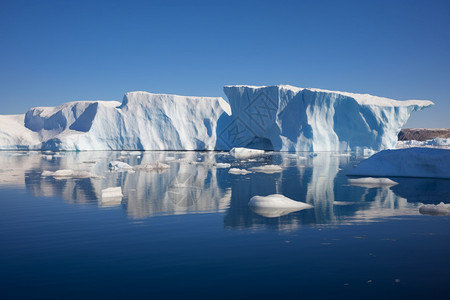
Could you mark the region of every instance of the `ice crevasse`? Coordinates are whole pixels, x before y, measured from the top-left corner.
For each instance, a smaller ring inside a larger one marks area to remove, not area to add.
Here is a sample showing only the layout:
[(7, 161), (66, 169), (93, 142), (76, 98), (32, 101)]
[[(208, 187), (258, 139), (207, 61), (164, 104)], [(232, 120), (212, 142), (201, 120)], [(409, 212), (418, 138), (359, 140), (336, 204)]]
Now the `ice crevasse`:
[(397, 141), (397, 134), (413, 112), (432, 105), (432, 101), (420, 100), (400, 101), (374, 96), (316, 89), (299, 88), (285, 85), (269, 86), (248, 86), (239, 85), (224, 87), (228, 102), (219, 97), (192, 97), (142, 92), (129, 92), (124, 97), (122, 103), (115, 101), (78, 101), (66, 103), (56, 107), (33, 107), (24, 115), (0, 115), (0, 149), (90, 150), (229, 150), (236, 147), (281, 151), (348, 151), (361, 149), (380, 150), (393, 148)]

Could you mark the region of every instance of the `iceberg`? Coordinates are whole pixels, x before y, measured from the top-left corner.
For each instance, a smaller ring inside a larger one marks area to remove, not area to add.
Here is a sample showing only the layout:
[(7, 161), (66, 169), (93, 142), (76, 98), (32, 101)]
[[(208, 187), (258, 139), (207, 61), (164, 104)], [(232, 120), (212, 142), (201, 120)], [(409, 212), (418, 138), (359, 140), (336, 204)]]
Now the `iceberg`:
[(352, 150), (373, 151), (394, 148), (397, 142), (397, 134), (408, 119), (411, 113), (433, 105), (432, 101), (418, 100), (400, 101), (368, 95), (297, 87), (285, 85), (271, 86), (224, 86), (229, 102), (219, 97), (194, 97), (151, 93), (139, 91), (126, 93), (121, 103), (117, 101), (81, 101), (69, 102), (56, 107), (34, 107), (23, 115), (10, 115), (0, 116), (0, 150), (50, 150), (54, 151), (115, 150), (228, 150), (235, 148), (231, 155), (239, 159), (263, 154), (262, 150), (289, 151), (348, 151)]
[(231, 108), (232, 116), (223, 115), (219, 121), (218, 128), (219, 143), (218, 148), (244, 147), (280, 151), (340, 151), (363, 150), (367, 149), (375, 151), (394, 148), (397, 142), (397, 136), (401, 129), (407, 121), (411, 113), (433, 105), (432, 101), (420, 100), (399, 101), (365, 94), (359, 94), (308, 88), (300, 88), (287, 85), (267, 86), (257, 86), (235, 85), (224, 87), (224, 91), (228, 98)]
[(377, 153), (362, 162), (347, 174), (351, 176), (368, 176), (391, 177), (409, 177), (450, 178), (450, 149), (426, 148), (403, 148), (405, 149), (385, 150)]
[(0, 149), (67, 150), (71, 151), (88, 150), (214, 150), (216, 145), (216, 131), (217, 121), (222, 114), (231, 114), (229, 104), (220, 97), (193, 97), (142, 92), (129, 92), (124, 97), (122, 103), (115, 101), (79, 101), (66, 103), (57, 107), (38, 107), (30, 109), (25, 115), (0, 116), (1, 125), (0, 132)]

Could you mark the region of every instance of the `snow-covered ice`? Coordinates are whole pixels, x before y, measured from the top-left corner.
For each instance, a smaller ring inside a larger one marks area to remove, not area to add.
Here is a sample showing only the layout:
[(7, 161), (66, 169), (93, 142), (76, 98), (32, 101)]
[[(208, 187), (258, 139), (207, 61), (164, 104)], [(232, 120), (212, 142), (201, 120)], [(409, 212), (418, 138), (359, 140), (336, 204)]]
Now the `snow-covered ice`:
[(277, 165), (262, 165), (264, 166), (260, 166), (249, 168), (250, 171), (264, 173), (268, 174), (279, 173), (283, 171), (283, 169), (281, 166)]
[(450, 138), (434, 138), (436, 139), (432, 139), (424, 141), (409, 140), (407, 141), (398, 141), (396, 147), (397, 148), (418, 147), (432, 147), (445, 148), (449, 148), (450, 146)]
[[(368, 95), (280, 85), (276, 86), (226, 86), (224, 90), (229, 100), (229, 105), (223, 98), (205, 97), (193, 97), (142, 92), (129, 92), (124, 97), (122, 103), (115, 101), (78, 101), (66, 103), (56, 107), (33, 107), (25, 115), (10, 115), (0, 116), (0, 149), (96, 150), (229, 150), (235, 147), (282, 151), (321, 151), (380, 150), (395, 147), (397, 140), (397, 134), (408, 119), (411, 113), (433, 105), (431, 101), (417, 100), (399, 101)], [(234, 157), (242, 158), (245, 152), (240, 152)], [(130, 157), (130, 152), (124, 152), (123, 157)]]
[(400, 177), (419, 177), (442, 178), (450, 178), (450, 149), (424, 148), (404, 148), (406, 149), (386, 150), (382, 151), (361, 162), (357, 167), (350, 171), (347, 175), (361, 176)]
[(393, 186), (398, 184), (398, 183), (388, 178), (380, 178), (368, 177), (364, 177), (362, 178), (349, 178), (348, 181), (350, 185), (354, 186), (358, 186), (367, 188), (371, 188), (387, 186)]
[(436, 205), (431, 204), (423, 205), (419, 207), (419, 211), (421, 214), (436, 215), (450, 215), (450, 204), (446, 204), (442, 202), (440, 204)]

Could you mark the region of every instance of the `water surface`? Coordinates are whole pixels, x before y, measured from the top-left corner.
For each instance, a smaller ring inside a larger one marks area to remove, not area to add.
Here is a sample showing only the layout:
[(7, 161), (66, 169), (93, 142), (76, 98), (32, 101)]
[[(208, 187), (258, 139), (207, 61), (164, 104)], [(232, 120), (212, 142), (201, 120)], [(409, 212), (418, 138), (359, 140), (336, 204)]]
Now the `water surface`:
[[(363, 158), (353, 154), (349, 156), (330, 153), (272, 153), (245, 160), (235, 160), (227, 153), (213, 152), (99, 152), (42, 153), (38, 152), (0, 152), (0, 292), (5, 299), (153, 298), (158, 299), (190, 298), (194, 299), (229, 298), (237, 299), (360, 298), (446, 298), (450, 290), (450, 251), (449, 217), (419, 215), (420, 203), (450, 202), (450, 184), (449, 180), (400, 178), (390, 178), (400, 184), (390, 187), (355, 186), (348, 183), (345, 173)], [(253, 195), (267, 195), (278, 192), (292, 199), (312, 204), (315, 208), (282, 215), (251, 210), (247, 203)], [(123, 172), (109, 171), (108, 162), (120, 160), (135, 166), (160, 161), (170, 166), (167, 170)], [(244, 175), (228, 175), (228, 168), (218, 168), (216, 163), (229, 163), (234, 167), (244, 169), (267, 164), (282, 165), (283, 171), (275, 174), (255, 173)], [(65, 178), (43, 177), (42, 172), (61, 169), (85, 171), (98, 175), (92, 178)], [(108, 199), (102, 198), (101, 189), (118, 186), (122, 187), (123, 197)]]

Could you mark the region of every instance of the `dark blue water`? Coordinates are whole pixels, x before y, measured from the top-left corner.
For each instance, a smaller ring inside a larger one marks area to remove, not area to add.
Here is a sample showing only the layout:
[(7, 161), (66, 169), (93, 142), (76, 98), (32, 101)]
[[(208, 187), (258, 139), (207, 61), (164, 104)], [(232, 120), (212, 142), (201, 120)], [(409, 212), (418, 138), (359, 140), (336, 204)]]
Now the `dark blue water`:
[[(251, 160), (237, 161), (224, 153), (180, 152), (151, 152), (145, 153), (91, 152), (52, 154), (0, 152), (0, 299), (7, 299), (229, 299), (381, 299), (446, 299), (450, 291), (450, 217), (419, 215), (418, 207), (423, 203), (450, 202), (450, 180), (391, 178), (400, 184), (390, 187), (349, 186), (345, 172), (363, 158), (336, 156), (328, 153), (289, 155), (275, 153)], [(279, 193), (296, 200), (313, 204), (315, 208), (278, 216), (267, 217), (250, 210), (247, 203), (253, 195), (267, 195)], [(170, 169), (157, 171), (108, 172), (108, 162), (117, 158), (136, 166), (160, 160), (170, 165)], [(283, 172), (274, 174), (254, 173), (246, 175), (230, 175), (228, 169), (215, 167), (218, 162), (231, 163), (233, 167), (244, 168), (266, 164), (283, 165)], [(41, 176), (42, 170), (54, 171), (60, 169), (85, 170), (102, 178), (58, 178)], [(102, 188), (122, 186), (124, 197), (106, 201), (101, 196)], [(188, 183), (180, 187), (179, 182)]]

